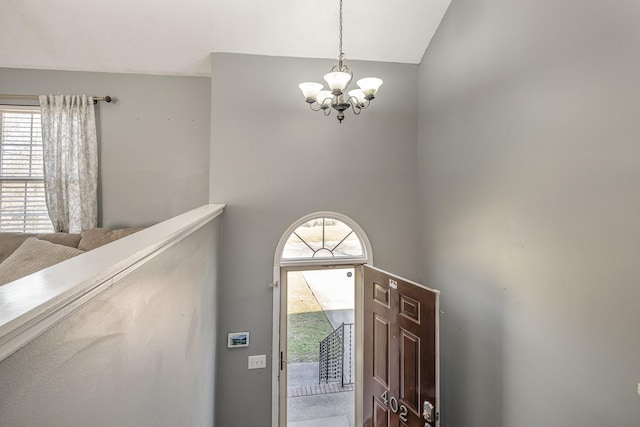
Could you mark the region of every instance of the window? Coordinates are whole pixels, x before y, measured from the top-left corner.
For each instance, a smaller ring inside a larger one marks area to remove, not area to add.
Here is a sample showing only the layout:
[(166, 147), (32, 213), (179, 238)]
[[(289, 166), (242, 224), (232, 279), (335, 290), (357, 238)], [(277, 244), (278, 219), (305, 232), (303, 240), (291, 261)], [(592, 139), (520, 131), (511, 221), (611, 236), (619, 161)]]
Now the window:
[(38, 107), (20, 106), (0, 106), (0, 232), (21, 232), (42, 233), (53, 232), (53, 227), (47, 211), (44, 188), (43, 163), (43, 152), (40, 111)]
[(362, 243), (353, 229), (343, 222), (335, 218), (322, 216), (312, 219), (298, 226), (288, 238), (284, 247), (282, 259), (297, 259), (314, 258), (319, 259), (346, 258), (361, 257), (365, 255)]

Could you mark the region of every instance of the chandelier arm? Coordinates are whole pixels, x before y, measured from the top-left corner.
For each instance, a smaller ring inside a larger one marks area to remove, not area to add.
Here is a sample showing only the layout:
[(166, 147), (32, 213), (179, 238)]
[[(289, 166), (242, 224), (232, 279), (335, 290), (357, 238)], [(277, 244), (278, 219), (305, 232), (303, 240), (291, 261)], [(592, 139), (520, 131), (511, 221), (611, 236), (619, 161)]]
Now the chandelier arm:
[(323, 112), (325, 116), (329, 116), (331, 112), (331, 108), (326, 108), (322, 110), (324, 111)]
[[(361, 108), (357, 101), (357, 99), (355, 103), (353, 102), (349, 102), (352, 110), (355, 115), (359, 115), (361, 111), (362, 107)], [(351, 99), (349, 100), (351, 101)]]
[[(327, 98), (323, 103), (319, 103), (317, 100), (313, 103), (309, 103), (309, 105), (312, 111), (317, 111), (324, 110), (326, 116), (326, 110), (327, 110), (331, 109), (329, 108), (331, 104), (331, 98)], [(313, 107), (316, 106), (315, 108)]]
[[(352, 107), (353, 112), (357, 115), (359, 114), (361, 109), (362, 110), (368, 108), (370, 104), (370, 100), (365, 100), (364, 104), (360, 104), (357, 98), (353, 96), (350, 96), (348, 100)], [(357, 113), (356, 111), (356, 107), (358, 111)]]
[(331, 68), (330, 72), (343, 72), (349, 74), (353, 79), (353, 74), (352, 70), (345, 65), (343, 64), (339, 64), (341, 65), (335, 65)]

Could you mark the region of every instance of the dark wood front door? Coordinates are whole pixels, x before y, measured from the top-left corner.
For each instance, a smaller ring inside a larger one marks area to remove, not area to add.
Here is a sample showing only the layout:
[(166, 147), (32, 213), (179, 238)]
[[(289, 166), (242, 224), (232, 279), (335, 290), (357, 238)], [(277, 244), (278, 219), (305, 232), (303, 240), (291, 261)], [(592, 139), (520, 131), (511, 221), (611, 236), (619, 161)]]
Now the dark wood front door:
[(435, 427), (439, 424), (437, 336), (438, 318), (438, 292), (371, 267), (364, 266), (364, 339), (363, 418), (365, 427)]

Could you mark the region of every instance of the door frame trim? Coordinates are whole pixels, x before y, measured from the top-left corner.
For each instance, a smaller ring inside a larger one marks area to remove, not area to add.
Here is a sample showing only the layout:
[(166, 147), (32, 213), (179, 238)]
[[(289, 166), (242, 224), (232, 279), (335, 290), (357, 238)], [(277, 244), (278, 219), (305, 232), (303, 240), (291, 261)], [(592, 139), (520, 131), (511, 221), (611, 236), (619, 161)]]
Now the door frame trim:
[[(356, 346), (356, 391), (355, 395), (356, 413), (356, 422), (362, 418), (361, 397), (361, 385), (362, 377), (361, 372), (362, 344), (359, 330), (361, 324), (363, 293), (359, 289), (363, 283), (362, 270), (359, 265), (366, 264), (373, 265), (373, 249), (367, 234), (357, 222), (345, 215), (336, 212), (326, 211), (321, 211), (305, 215), (290, 225), (285, 231), (277, 244), (274, 256), (273, 279), (271, 286), (273, 290), (272, 358), (272, 427), (279, 427), (280, 407), (280, 351), (281, 289), (280, 285), (282, 272), (291, 269), (317, 266), (318, 270), (329, 267), (354, 266), (355, 292)], [(358, 236), (364, 246), (365, 253), (363, 257), (309, 260), (282, 260), (283, 250), (289, 236), (301, 225), (311, 220), (320, 217), (329, 217), (337, 219), (349, 226)]]
[(283, 275), (290, 271), (321, 270), (333, 268), (348, 267), (354, 267), (354, 313), (356, 337), (355, 348), (355, 415), (356, 425), (361, 425), (362, 419), (362, 385), (363, 339), (362, 330), (364, 294), (363, 289), (364, 279), (362, 267), (363, 263), (336, 262), (336, 263), (311, 266), (307, 265), (295, 266), (290, 265), (279, 267), (274, 267), (274, 277), (278, 278), (273, 294), (274, 318), (273, 324), (272, 385), (272, 427), (281, 427), (280, 422), (281, 403), (280, 394), (281, 387), (280, 380), (281, 323), (282, 289), (280, 285)]
[[(306, 271), (329, 270), (335, 268), (353, 268), (354, 272), (354, 310), (355, 332), (355, 378), (354, 382), (355, 386), (354, 402), (355, 418), (356, 425), (362, 425), (362, 383), (363, 375), (362, 371), (363, 363), (363, 320), (364, 312), (363, 308), (364, 300), (364, 277), (362, 268), (363, 264), (343, 263), (337, 264), (309, 266), (293, 266), (289, 265), (279, 268), (281, 281), (278, 285), (280, 302), (286, 297), (282, 295), (283, 286), (279, 285), (282, 281), (286, 280), (283, 276), (289, 272), (302, 271)], [(275, 358), (277, 354), (277, 360), (274, 359), (273, 366), (274, 370), (277, 374), (277, 381), (274, 385), (273, 389), (278, 395), (274, 402), (274, 412), (277, 405), (277, 418), (273, 417), (272, 423), (273, 427), (282, 427), (279, 423), (282, 410), (281, 392), (283, 388), (280, 373), (280, 341), (278, 341), (277, 351), (273, 352)], [(280, 323), (278, 331), (279, 336), (282, 336), (282, 326)], [(282, 312), (279, 312), (279, 316), (282, 316)], [(278, 307), (283, 307), (281, 303)], [(286, 374), (284, 378), (286, 381)]]

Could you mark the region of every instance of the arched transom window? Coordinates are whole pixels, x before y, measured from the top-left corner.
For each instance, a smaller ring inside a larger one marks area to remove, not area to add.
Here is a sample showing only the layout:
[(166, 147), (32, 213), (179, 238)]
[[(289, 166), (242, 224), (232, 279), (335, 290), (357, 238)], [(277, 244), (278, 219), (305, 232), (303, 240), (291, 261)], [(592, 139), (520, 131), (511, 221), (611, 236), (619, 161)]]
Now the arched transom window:
[(287, 239), (282, 252), (282, 260), (326, 259), (345, 258), (367, 258), (365, 246), (356, 232), (344, 222), (334, 217), (323, 216), (314, 218), (303, 223), (294, 229)]

